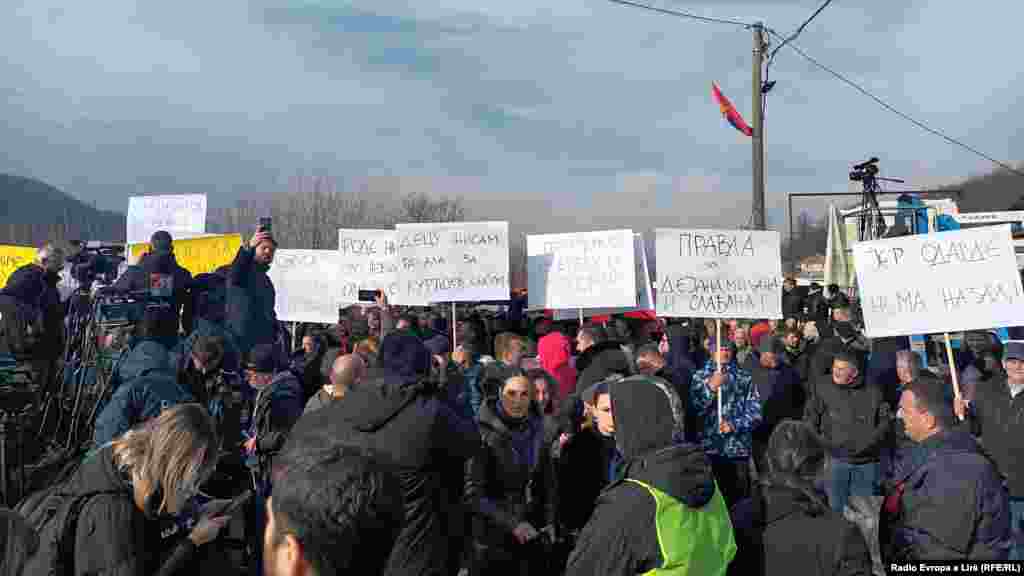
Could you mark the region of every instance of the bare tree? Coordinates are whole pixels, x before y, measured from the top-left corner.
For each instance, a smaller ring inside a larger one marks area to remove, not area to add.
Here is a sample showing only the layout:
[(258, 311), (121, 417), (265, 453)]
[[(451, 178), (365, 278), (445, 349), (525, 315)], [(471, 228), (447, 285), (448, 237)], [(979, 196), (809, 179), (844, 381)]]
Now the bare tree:
[(241, 201), (232, 209), (211, 211), (210, 227), (223, 233), (236, 232), (246, 235), (252, 232), (260, 216), (270, 216), (274, 222), (274, 235), (283, 248), (337, 249), (338, 228), (389, 228), (399, 222), (436, 222), (465, 220), (466, 211), (461, 198), (433, 198), (424, 193), (413, 193), (403, 198), (398, 206), (383, 204), (372, 205), (362, 192), (337, 190), (333, 178), (296, 178), (291, 181), (292, 190), (271, 195), (261, 202), (252, 200)]

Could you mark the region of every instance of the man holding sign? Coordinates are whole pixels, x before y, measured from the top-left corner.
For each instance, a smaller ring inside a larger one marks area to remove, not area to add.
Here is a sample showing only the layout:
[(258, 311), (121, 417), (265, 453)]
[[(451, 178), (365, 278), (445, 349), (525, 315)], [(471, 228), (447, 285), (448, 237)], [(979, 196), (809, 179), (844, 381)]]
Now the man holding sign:
[[(750, 373), (738, 367), (734, 359), (734, 346), (729, 342), (716, 343), (712, 338), (708, 350), (717, 352), (714, 358), (708, 360), (703, 369), (694, 374), (690, 394), (694, 410), (703, 421), (702, 429), (698, 431), (700, 441), (711, 461), (715, 477), (728, 505), (732, 505), (748, 496), (749, 488), (749, 463), (752, 445), (752, 434), (762, 420), (761, 400), (757, 388), (753, 386)], [(720, 393), (722, 397), (720, 404), (716, 404), (716, 396)]]

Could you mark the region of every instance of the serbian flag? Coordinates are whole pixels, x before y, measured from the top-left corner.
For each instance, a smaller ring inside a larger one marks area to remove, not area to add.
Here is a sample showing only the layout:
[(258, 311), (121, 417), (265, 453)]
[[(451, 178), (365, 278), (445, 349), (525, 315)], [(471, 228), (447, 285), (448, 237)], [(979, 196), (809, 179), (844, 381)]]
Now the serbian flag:
[(713, 83), (712, 95), (715, 102), (719, 107), (721, 112), (732, 126), (747, 136), (752, 136), (752, 129), (745, 121), (733, 105), (721, 92), (717, 84)]

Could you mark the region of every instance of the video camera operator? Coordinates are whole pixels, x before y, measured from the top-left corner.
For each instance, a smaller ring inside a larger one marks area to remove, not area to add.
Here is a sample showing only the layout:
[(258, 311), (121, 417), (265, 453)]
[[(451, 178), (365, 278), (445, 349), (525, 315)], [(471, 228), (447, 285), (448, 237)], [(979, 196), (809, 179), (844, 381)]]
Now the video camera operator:
[(173, 314), (174, 322), (167, 321), (166, 333), (159, 335), (169, 347), (173, 347), (178, 335), (179, 321), (186, 334), (192, 333), (193, 314), (192, 310), (193, 304), (190, 292), (192, 281), (192, 275), (177, 263), (173, 250), (173, 239), (167, 231), (158, 231), (152, 235), (150, 242), (152, 251), (141, 258), (137, 265), (130, 265), (123, 275), (113, 284), (112, 291), (123, 294), (148, 291), (152, 297), (165, 298), (171, 301), (167, 311), (168, 318)]
[[(24, 308), (30, 319), (31, 324), (41, 326), (42, 334), (38, 335), (32, 351), (32, 365), (35, 385), (41, 390), (48, 389), (55, 372), (55, 363), (63, 347), (63, 321), (64, 313), (57, 287), (59, 279), (58, 274), (64, 263), (63, 250), (48, 242), (39, 248), (35, 261), (16, 270), (9, 278), (5, 287), (0, 293), (13, 299)], [(7, 334), (8, 339), (20, 337), (19, 335)]]

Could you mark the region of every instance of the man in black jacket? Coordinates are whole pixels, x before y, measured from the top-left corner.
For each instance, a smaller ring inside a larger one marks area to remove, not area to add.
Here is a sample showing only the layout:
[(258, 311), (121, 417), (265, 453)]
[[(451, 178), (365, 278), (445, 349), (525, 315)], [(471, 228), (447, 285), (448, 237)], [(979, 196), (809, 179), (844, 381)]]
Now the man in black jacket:
[[(824, 337), (816, 347), (814, 356), (811, 362), (811, 371), (810, 380), (817, 380), (819, 376), (829, 373), (832, 367), (834, 357), (840, 353), (850, 354), (856, 359), (858, 366), (862, 371), (866, 368), (868, 353), (871, 349), (870, 343), (867, 339), (853, 324), (851, 320), (851, 311), (848, 305), (844, 305), (833, 310), (832, 336)], [(823, 326), (818, 325), (819, 332)]]
[(798, 419), (802, 416), (805, 397), (796, 372), (783, 362), (784, 348), (782, 342), (773, 337), (764, 337), (760, 343), (758, 352), (751, 370), (752, 384), (757, 388), (761, 403), (762, 420), (752, 435), (752, 458), (761, 471), (762, 460), (772, 433), (777, 424), (786, 419)]
[(796, 283), (795, 279), (791, 277), (787, 277), (783, 283), (782, 307), (784, 319), (797, 318), (801, 318), (803, 314), (804, 301), (800, 292), (796, 290)]
[(34, 325), (42, 328), (42, 334), (35, 342), (32, 351), (32, 365), (34, 376), (34, 383), (39, 390), (48, 390), (53, 384), (52, 380), (55, 373), (55, 364), (64, 347), (64, 311), (57, 286), (59, 279), (59, 273), (64, 263), (64, 253), (52, 244), (45, 244), (39, 250), (35, 261), (16, 270), (8, 279), (2, 293), (13, 298), (26, 308), (28, 317), (32, 319)]
[(1010, 511), (1007, 491), (994, 463), (982, 453), (978, 444), (966, 430), (956, 429), (952, 403), (946, 395), (944, 383), (936, 377), (923, 375), (905, 385), (900, 401), (899, 413), (907, 435), (915, 444), (899, 462), (894, 479), (895, 484), (887, 498), (884, 512), (889, 535), (888, 542), (882, 542), (885, 562), (954, 561), (958, 560), (999, 561), (1008, 559), (1011, 546)]
[(683, 443), (683, 416), (680, 402), (666, 382), (642, 376), (612, 381), (608, 384), (616, 445), (626, 461), (622, 479), (610, 485), (599, 497), (593, 513), (579, 536), (565, 572), (565, 576), (631, 576), (663, 570), (667, 574), (723, 574), (737, 550), (725, 500), (715, 484), (710, 461), (698, 446)]
[(957, 408), (958, 415), (965, 416), (969, 413), (974, 431), (984, 445), (986, 452), (992, 456), (1001, 474), (1006, 478), (1009, 489), (1010, 505), (1015, 543), (1012, 559), (1024, 561), (1024, 461), (1021, 457), (1020, 441), (1024, 433), (1024, 378), (1024, 342), (1011, 341), (1006, 344), (1003, 361), (1006, 374), (978, 385), (974, 393), (974, 402), (968, 407), (963, 401)]
[(173, 250), (173, 239), (167, 231), (158, 231), (152, 235), (150, 242), (152, 251), (144, 255), (138, 264), (129, 267), (113, 286), (112, 290), (119, 293), (146, 292), (153, 297), (165, 298), (169, 300), (167, 309), (164, 332), (160, 337), (169, 348), (174, 346), (181, 325), (186, 335), (192, 332), (193, 317), (191, 291), (192, 275), (177, 263)]
[(881, 448), (889, 434), (891, 419), (889, 406), (880, 388), (864, 383), (855, 357), (841, 352), (834, 357), (831, 375), (821, 379), (816, 387), (816, 394), (807, 402), (804, 418), (829, 446), (832, 456), (829, 485), (829, 499), (833, 510), (842, 513), (850, 496), (874, 496), (880, 477), (879, 457)]
[(587, 325), (580, 329), (577, 334), (577, 351), (581, 354), (577, 357), (576, 368), (578, 373), (576, 389), (576, 395), (612, 374), (627, 375), (632, 374), (633, 370), (629, 360), (620, 342), (609, 339), (604, 329), (599, 326)]
[(275, 309), (276, 291), (267, 273), (272, 262), (277, 248), (277, 243), (269, 232), (259, 230), (246, 246), (241, 247), (232, 264), (228, 280), (226, 310), (226, 326), (232, 334), (242, 354), (246, 354), (256, 344), (273, 344), (276, 338), (277, 322)]
[(343, 402), (337, 402), (302, 417), (293, 430), (284, 451), (301, 444), (312, 450), (330, 453), (346, 446), (371, 449), (383, 460), (397, 467), (405, 503), (405, 522), (384, 572), (390, 575), (437, 575), (446, 572), (448, 548), (441, 518), (441, 500), (451, 487), (443, 486), (442, 477), (457, 478), (461, 489), (463, 464), (475, 453), (481, 441), (476, 430), (458, 417), (423, 384), (430, 371), (431, 359), (427, 350), (416, 336), (407, 332), (396, 332), (386, 336), (381, 345), (378, 370), (363, 383), (347, 392)]

